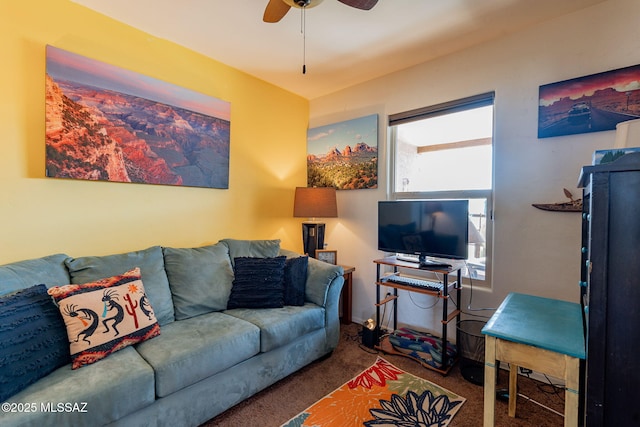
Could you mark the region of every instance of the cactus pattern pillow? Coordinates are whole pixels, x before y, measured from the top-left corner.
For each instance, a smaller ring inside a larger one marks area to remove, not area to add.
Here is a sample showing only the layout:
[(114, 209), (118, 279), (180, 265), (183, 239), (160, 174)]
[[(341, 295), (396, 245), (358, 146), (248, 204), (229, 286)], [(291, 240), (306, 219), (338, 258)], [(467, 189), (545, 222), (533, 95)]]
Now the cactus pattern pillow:
[(69, 341), (73, 369), (96, 362), (112, 353), (128, 346), (151, 338), (160, 334), (160, 328), (146, 296), (139, 267), (120, 275), (102, 279), (91, 283), (67, 285), (49, 288), (48, 292), (55, 300), (65, 322)]

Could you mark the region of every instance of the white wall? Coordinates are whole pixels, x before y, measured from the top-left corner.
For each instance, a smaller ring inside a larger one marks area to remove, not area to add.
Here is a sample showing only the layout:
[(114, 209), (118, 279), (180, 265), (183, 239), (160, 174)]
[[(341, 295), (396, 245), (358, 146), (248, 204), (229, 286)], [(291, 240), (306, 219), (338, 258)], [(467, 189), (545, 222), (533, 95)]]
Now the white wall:
[[(310, 128), (375, 113), (380, 115), (379, 144), (379, 189), (338, 191), (339, 218), (327, 221), (327, 242), (330, 249), (337, 249), (339, 263), (355, 266), (354, 281), (353, 316), (355, 322), (361, 322), (374, 314), (375, 290), (375, 266), (372, 261), (384, 255), (377, 250), (377, 201), (386, 198), (388, 146), (387, 115), (495, 90), (495, 204), (493, 278), (490, 291), (474, 288), (473, 307), (497, 307), (509, 292), (514, 291), (578, 302), (580, 215), (576, 213), (545, 212), (532, 207), (532, 203), (562, 202), (566, 200), (562, 189), (567, 188), (579, 197), (582, 192), (576, 188), (580, 167), (590, 163), (593, 150), (613, 146), (614, 131), (541, 139), (537, 138), (537, 111), (538, 89), (541, 85), (615, 69), (640, 63), (640, 2), (636, 0), (611, 0), (506, 37), (417, 66), (311, 101)], [(438, 314), (416, 306), (431, 306), (431, 297), (416, 295), (412, 300), (401, 295), (399, 322), (438, 331)], [(468, 304), (468, 288), (462, 300), (465, 311)], [(492, 310), (476, 314), (492, 315)]]

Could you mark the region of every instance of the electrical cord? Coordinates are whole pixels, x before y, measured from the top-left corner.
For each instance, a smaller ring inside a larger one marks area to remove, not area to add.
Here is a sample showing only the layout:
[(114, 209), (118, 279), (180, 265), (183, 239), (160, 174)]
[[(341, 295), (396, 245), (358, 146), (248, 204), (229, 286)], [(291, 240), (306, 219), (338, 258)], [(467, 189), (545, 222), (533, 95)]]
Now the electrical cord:
[(342, 333), (345, 340), (350, 341), (359, 342), (358, 346), (362, 350), (370, 354), (379, 354), (379, 351), (370, 348), (362, 344), (362, 329), (355, 334)]
[[(455, 306), (464, 314), (469, 316), (476, 317), (488, 320), (491, 316), (477, 314), (466, 311), (462, 308), (462, 302), (455, 299), (455, 293), (449, 293), (449, 297)], [(473, 288), (473, 280), (469, 274), (470, 290), (470, 296), (469, 305), (467, 306), (467, 310), (472, 311), (486, 311), (491, 310), (495, 311), (497, 308), (471, 308)], [(436, 272), (434, 272), (436, 279), (442, 282), (443, 278)], [(465, 269), (466, 267), (468, 272), (469, 270), (465, 260)], [(462, 287), (462, 284), (455, 285)]]
[[(469, 273), (468, 277), (470, 285), (469, 299), (469, 303), (467, 306), (467, 310), (472, 311), (494, 311), (498, 309), (496, 308), (472, 308), (473, 290), (473, 279)], [(466, 260), (464, 262), (465, 267), (468, 273), (470, 270)]]
[[(384, 324), (385, 315), (386, 315), (387, 304), (385, 302), (383, 309), (382, 318), (380, 319), (380, 323), (379, 327), (381, 328)], [(387, 328), (389, 323), (390, 322), (387, 322)]]
[(395, 307), (395, 303), (392, 307), (390, 314), (387, 321), (387, 330), (389, 330), (389, 324), (391, 319), (391, 315), (395, 313), (396, 305)]
[(361, 330), (354, 334), (350, 334), (346, 332), (343, 333), (343, 336), (345, 340), (350, 341), (361, 341), (362, 332)]
[[(557, 397), (560, 401), (564, 403), (564, 397), (560, 395), (560, 391), (564, 390), (564, 387), (558, 384), (554, 384), (551, 380), (545, 373), (541, 374), (544, 376), (548, 383), (546, 384), (535, 379), (530, 376), (531, 371), (524, 373), (520, 371), (521, 374), (531, 381), (535, 382), (537, 388), (541, 393), (549, 395), (553, 395)], [(540, 402), (537, 401), (521, 393), (517, 393), (518, 396), (523, 398), (530, 402), (535, 404), (556, 414), (564, 418), (564, 414), (553, 409)], [(508, 364), (510, 369), (512, 365)], [(548, 387), (552, 387), (549, 391)]]
[[(560, 391), (565, 389), (561, 385), (557, 384), (554, 384), (551, 380), (547, 375), (548, 374), (543, 374), (548, 383), (549, 384), (539, 383), (538, 385), (538, 389), (542, 392), (548, 394), (555, 395), (562, 399), (564, 402), (564, 397), (560, 396)], [(547, 389), (544, 388), (551, 387), (551, 390)]]
[(439, 301), (439, 298), (435, 296), (433, 296), (434, 300), (434, 302), (432, 305), (428, 306), (422, 306), (417, 303), (416, 302), (413, 298), (413, 292), (408, 292), (409, 297), (414, 306), (415, 306), (421, 309), (431, 309), (437, 305)]
[(362, 344), (359, 344), (359, 348), (364, 351), (370, 354), (379, 354), (380, 352), (376, 350), (370, 348)]
[[(384, 327), (385, 317), (387, 317), (387, 321), (386, 328), (384, 329), (388, 330), (390, 325), (391, 317), (394, 312), (395, 308), (395, 303), (392, 307), (388, 317), (386, 316), (387, 304), (388, 303), (385, 303), (383, 309), (382, 316), (381, 314), (381, 319), (379, 319), (379, 326), (381, 330)], [(390, 296), (392, 294), (389, 292), (387, 292), (386, 296)]]
[(530, 402), (535, 404), (539, 406), (564, 418), (564, 414), (549, 407), (525, 395), (521, 393), (517, 393), (518, 396), (523, 398)]

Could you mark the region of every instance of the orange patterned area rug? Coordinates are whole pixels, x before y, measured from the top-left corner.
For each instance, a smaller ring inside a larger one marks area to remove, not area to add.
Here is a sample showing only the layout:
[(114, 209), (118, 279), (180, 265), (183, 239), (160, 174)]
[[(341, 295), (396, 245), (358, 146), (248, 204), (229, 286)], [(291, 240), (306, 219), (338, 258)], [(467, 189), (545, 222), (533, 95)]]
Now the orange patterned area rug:
[(379, 357), (376, 363), (356, 377), (282, 425), (281, 427), (337, 427), (360, 426), (372, 427), (379, 426), (434, 426), (443, 427), (448, 425), (466, 399), (433, 383), (401, 370), (384, 359)]

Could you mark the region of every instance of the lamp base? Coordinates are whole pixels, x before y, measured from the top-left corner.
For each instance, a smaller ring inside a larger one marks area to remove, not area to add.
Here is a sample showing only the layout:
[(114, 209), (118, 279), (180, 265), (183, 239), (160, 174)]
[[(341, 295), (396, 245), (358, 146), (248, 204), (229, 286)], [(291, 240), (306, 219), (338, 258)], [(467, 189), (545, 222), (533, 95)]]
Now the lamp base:
[(315, 253), (316, 249), (323, 249), (324, 245), (325, 223), (307, 222), (302, 222), (302, 230), (304, 253), (311, 257), (315, 257)]

